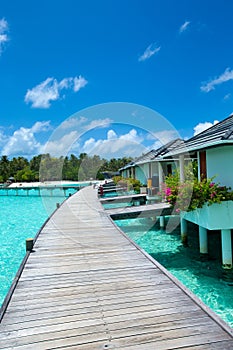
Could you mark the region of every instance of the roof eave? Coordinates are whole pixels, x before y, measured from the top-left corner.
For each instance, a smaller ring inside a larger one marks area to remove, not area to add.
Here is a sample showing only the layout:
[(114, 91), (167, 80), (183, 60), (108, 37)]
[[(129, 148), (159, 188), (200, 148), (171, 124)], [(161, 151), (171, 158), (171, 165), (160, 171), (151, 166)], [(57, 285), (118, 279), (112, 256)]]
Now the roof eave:
[(225, 144), (233, 144), (233, 140), (219, 140), (214, 142), (209, 143), (205, 143), (205, 144), (194, 147), (187, 147), (184, 149), (179, 150), (172, 152), (170, 152), (164, 156), (164, 158), (169, 157), (173, 157), (171, 156), (185, 154), (190, 152), (197, 151), (205, 149), (210, 148), (217, 146), (221, 146)]

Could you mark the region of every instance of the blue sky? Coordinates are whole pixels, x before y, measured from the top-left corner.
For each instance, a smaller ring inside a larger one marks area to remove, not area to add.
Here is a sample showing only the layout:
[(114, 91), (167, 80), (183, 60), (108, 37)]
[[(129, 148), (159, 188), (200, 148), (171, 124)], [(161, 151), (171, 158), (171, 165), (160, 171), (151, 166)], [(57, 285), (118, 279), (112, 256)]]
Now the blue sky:
[[(11, 157), (21, 155), (29, 157), (47, 151), (59, 155), (73, 152), (80, 153), (84, 151), (91, 154), (98, 153), (106, 157), (136, 156), (178, 135), (186, 139), (206, 127), (229, 116), (233, 111), (233, 52), (232, 47), (233, 29), (232, 24), (233, 2), (229, 0), (216, 1), (182, 0), (104, 0), (100, 1), (88, 0), (41, 0), (37, 2), (28, 0), (14, 1), (0, 0), (0, 153)], [(125, 104), (127, 112), (115, 113), (116, 101)], [(64, 128), (65, 123), (69, 124), (69, 128)], [(113, 112), (109, 112), (109, 102)], [(148, 109), (155, 111), (153, 116)], [(137, 117), (142, 112), (143, 118)]]

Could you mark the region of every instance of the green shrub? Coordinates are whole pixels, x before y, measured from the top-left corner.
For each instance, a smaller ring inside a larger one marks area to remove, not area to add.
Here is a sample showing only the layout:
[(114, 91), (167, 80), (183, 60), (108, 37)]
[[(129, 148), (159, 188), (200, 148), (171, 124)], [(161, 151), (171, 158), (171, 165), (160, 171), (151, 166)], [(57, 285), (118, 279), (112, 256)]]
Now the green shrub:
[(188, 180), (183, 183), (179, 183), (177, 177), (170, 176), (166, 178), (165, 184), (164, 193), (166, 199), (172, 206), (176, 208), (176, 211), (191, 211), (203, 207), (204, 204), (210, 205), (214, 203), (221, 203), (222, 201), (233, 200), (233, 193), (230, 187), (222, 186), (218, 184), (213, 182), (213, 178), (208, 179), (204, 179), (199, 182), (196, 178), (192, 181)]

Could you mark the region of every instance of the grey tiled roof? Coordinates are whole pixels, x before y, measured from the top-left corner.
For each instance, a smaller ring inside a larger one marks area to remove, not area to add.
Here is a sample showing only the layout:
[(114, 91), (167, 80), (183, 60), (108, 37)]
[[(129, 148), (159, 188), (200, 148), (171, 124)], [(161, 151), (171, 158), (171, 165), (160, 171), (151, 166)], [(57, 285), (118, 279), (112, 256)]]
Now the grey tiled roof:
[(147, 162), (155, 161), (162, 158), (165, 154), (172, 151), (184, 143), (184, 141), (180, 139), (175, 139), (162, 146), (155, 150), (154, 149), (139, 157), (132, 161), (122, 168), (119, 170), (123, 170), (139, 164), (149, 163)]
[(166, 154), (166, 157), (188, 152), (209, 148), (215, 146), (226, 144), (233, 143), (233, 114), (228, 117), (222, 121), (216, 124), (184, 142), (183, 145), (178, 146), (176, 149)]

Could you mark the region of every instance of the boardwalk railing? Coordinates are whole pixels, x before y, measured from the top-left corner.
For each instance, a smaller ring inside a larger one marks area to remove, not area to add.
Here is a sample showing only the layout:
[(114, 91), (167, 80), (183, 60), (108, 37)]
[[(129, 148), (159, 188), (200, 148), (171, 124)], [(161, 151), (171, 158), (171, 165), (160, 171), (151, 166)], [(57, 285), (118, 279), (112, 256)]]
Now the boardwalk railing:
[(38, 196), (65, 196), (65, 197), (69, 195), (69, 193), (72, 194), (77, 191), (79, 191), (82, 186), (61, 186), (57, 185), (55, 186), (42, 186), (22, 187), (24, 186), (16, 187), (0, 187), (0, 196), (31, 196), (29, 195)]

